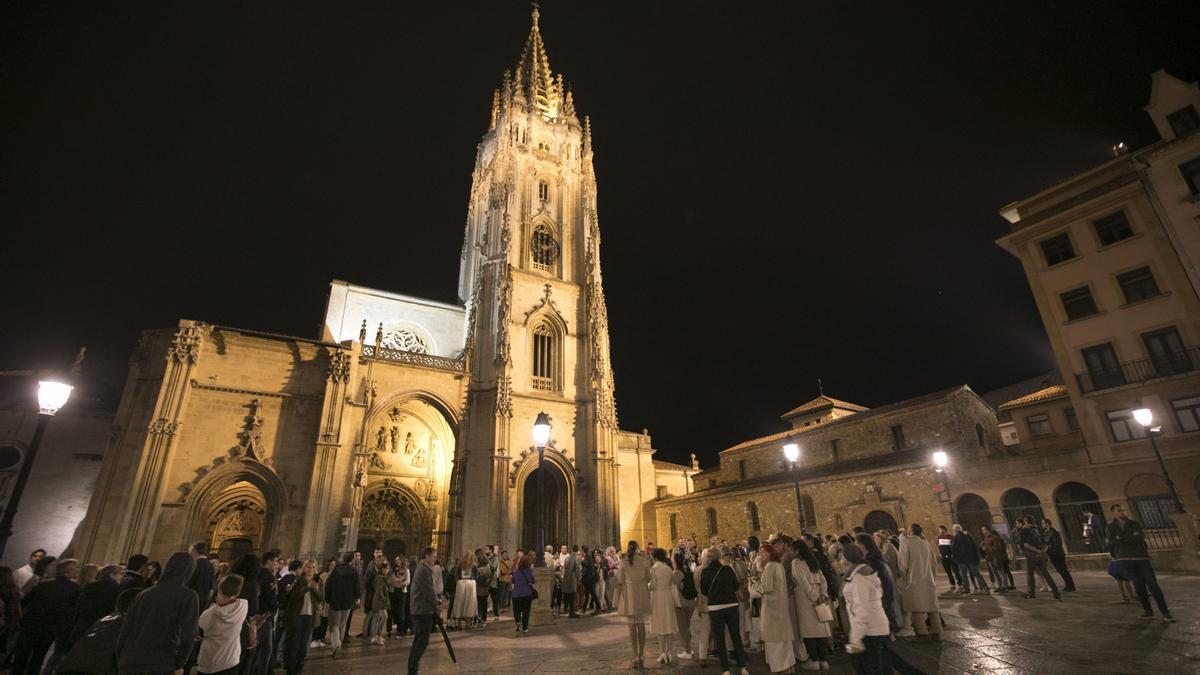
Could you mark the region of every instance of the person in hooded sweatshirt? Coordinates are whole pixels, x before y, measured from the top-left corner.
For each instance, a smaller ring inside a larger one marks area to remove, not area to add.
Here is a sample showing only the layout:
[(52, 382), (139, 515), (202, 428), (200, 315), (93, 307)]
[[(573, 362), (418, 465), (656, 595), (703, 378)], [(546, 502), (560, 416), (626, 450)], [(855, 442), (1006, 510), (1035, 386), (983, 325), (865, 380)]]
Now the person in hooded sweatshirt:
[(102, 617), (89, 626), (58, 665), (55, 675), (117, 675), (116, 646), (127, 611), (135, 598), (140, 593), (140, 589), (126, 589), (119, 594), (116, 600), (114, 611)]
[(846, 648), (847, 652), (853, 654), (857, 672), (875, 675), (889, 675), (893, 672), (888, 646), (891, 636), (891, 629), (888, 616), (884, 611), (883, 592), (880, 577), (872, 567), (866, 564), (866, 557), (859, 545), (846, 545), (843, 554), (850, 565), (842, 591), (849, 619), (849, 631)]
[(241, 655), (241, 630), (249, 609), (248, 601), (239, 597), (244, 581), (239, 575), (229, 574), (218, 583), (216, 602), (202, 613), (197, 624), (203, 635), (197, 660), (198, 673), (228, 675), (238, 672)]
[(193, 573), (196, 562), (188, 553), (180, 551), (172, 554), (158, 583), (138, 594), (126, 615), (117, 643), (117, 660), (119, 673), (166, 673), (183, 669), (191, 652), (197, 629), (198, 613), (198, 601), (195, 591), (185, 585)]

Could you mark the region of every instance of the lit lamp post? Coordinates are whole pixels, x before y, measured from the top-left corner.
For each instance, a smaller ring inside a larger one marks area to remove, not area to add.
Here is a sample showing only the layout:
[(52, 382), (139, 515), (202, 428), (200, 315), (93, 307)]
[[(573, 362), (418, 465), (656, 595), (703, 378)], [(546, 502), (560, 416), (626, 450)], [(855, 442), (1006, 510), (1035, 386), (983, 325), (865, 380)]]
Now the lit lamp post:
[(546, 563), (545, 556), (545, 538), (546, 522), (544, 482), (545, 478), (544, 465), (544, 451), (550, 437), (551, 429), (550, 421), (545, 412), (539, 412), (532, 428), (533, 439), (538, 452), (538, 505), (539, 515), (536, 539), (537, 543), (536, 566), (544, 567)]
[(937, 451), (933, 453), (932, 459), (941, 480), (949, 504), (951, 523), (954, 523), (956, 519), (953, 499), (949, 489), (948, 472), (945, 470), (949, 463), (949, 458), (947, 453), (943, 451)]
[(803, 534), (806, 522), (806, 515), (801, 496), (798, 477), (798, 463), (800, 456), (800, 447), (795, 443), (788, 443), (783, 446), (783, 451), (786, 459), (788, 460), (793, 478), (795, 494), (800, 522), (800, 532)]
[(0, 556), (2, 556), (8, 540), (12, 533), (12, 524), (29, 475), (33, 467), (40, 444), (49, 421), (54, 415), (69, 399), (73, 386), (53, 381), (40, 381), (38, 391), (39, 412), (33, 436), (4, 512), (3, 518), (0, 522)]
[(1141, 408), (1131, 411), (1137, 423), (1144, 427), (1151, 441), (1153, 449), (1173, 499), (1178, 513), (1185, 513), (1182, 501), (1169, 474), (1155, 437), (1160, 434), (1162, 430), (1161, 426), (1153, 426), (1153, 415), (1151, 410), (1147, 408)]

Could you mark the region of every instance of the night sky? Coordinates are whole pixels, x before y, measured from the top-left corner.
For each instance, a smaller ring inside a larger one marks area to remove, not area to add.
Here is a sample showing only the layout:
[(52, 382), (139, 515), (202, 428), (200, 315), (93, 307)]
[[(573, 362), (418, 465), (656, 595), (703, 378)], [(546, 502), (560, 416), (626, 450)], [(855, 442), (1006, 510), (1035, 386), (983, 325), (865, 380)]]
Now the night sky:
[[(819, 376), (830, 395), (872, 407), (965, 382), (981, 393), (1055, 367), (1020, 265), (992, 242), (1005, 230), (998, 208), (1106, 159), (1117, 140), (1138, 148), (1156, 138), (1145, 112), (1151, 72), (1161, 67), (1189, 81), (1200, 77), (1196, 3), (1007, 2), (1003, 3), (590, 3), (543, 1), (541, 25), (552, 67), (572, 85), (578, 110), (592, 117), (606, 285), (620, 421), (625, 429), (650, 428), (661, 458), (679, 461), (696, 451), (706, 465), (734, 442), (784, 429), (777, 416), (816, 395)], [(0, 220), (4, 228), (0, 369), (65, 366), (78, 346), (89, 346), (88, 372), (119, 387), (139, 329), (173, 326), (181, 317), (315, 338), (330, 278), (452, 302), (475, 148), (488, 122), (491, 93), (517, 59), (529, 27), (529, 4), (517, 1), (465, 3), (182, 3), (12, 2), (0, 11)]]

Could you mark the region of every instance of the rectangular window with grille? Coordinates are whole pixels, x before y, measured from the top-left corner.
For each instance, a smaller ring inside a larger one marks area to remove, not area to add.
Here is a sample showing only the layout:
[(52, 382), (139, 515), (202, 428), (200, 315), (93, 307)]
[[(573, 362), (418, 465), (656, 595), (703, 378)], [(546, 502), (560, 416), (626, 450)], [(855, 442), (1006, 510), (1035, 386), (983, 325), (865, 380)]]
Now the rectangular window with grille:
[(1070, 239), (1067, 233), (1065, 232), (1041, 241), (1040, 244), (1047, 266), (1052, 266), (1065, 261), (1075, 258), (1076, 254)]
[(1068, 320), (1074, 320), (1097, 314), (1098, 309), (1090, 289), (1087, 285), (1060, 294), (1060, 298), (1067, 316)]
[(1158, 296), (1161, 292), (1155, 280), (1151, 269), (1147, 266), (1117, 275), (1117, 280), (1127, 303), (1132, 303)]
[(1107, 411), (1106, 416), (1113, 438), (1115, 442), (1123, 442), (1147, 437), (1145, 428), (1134, 419), (1131, 410)]
[(541, 391), (557, 391), (557, 342), (555, 333), (546, 324), (540, 324), (534, 331), (533, 337), (532, 388)]
[(1032, 437), (1040, 437), (1053, 435), (1054, 432), (1047, 414), (1039, 414), (1026, 417), (1026, 422)]
[(1142, 334), (1142, 339), (1154, 370), (1154, 374), (1158, 376), (1166, 376), (1191, 372), (1195, 368), (1188, 353), (1184, 347), (1182, 339), (1177, 329), (1172, 327)]
[(1102, 246), (1110, 245), (1133, 236), (1133, 230), (1124, 212), (1120, 211), (1093, 221), (1093, 225)]
[(1187, 433), (1200, 431), (1200, 396), (1196, 396), (1172, 401), (1172, 405), (1179, 427), (1181, 431)]
[(1111, 342), (1080, 350), (1090, 378), (1093, 389), (1101, 389), (1123, 385), (1127, 382)]

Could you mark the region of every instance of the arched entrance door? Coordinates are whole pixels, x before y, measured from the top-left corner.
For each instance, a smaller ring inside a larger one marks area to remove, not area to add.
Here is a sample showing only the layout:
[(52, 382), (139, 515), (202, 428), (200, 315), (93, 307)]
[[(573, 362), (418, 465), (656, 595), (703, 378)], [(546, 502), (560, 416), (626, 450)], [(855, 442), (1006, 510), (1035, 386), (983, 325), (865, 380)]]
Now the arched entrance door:
[(1078, 482), (1067, 482), (1058, 487), (1054, 494), (1055, 507), (1058, 514), (1065, 546), (1069, 552), (1100, 552), (1104, 550), (1104, 543), (1095, 538), (1089, 539), (1084, 536), (1085, 512), (1103, 515), (1098, 496), (1089, 486)]
[(432, 543), (432, 530), (425, 524), (421, 505), (415, 496), (394, 484), (370, 490), (364, 497), (359, 526), (358, 546), (364, 558), (370, 557), (375, 549), (381, 549), (390, 561), (396, 554), (417, 550)]
[(992, 523), (992, 517), (989, 504), (981, 496), (971, 493), (965, 493), (957, 498), (955, 514), (958, 523), (975, 539), (979, 540), (983, 528), (990, 527)]
[[(537, 529), (539, 525), (539, 505), (544, 509), (546, 529), (544, 543), (557, 547), (564, 544), (570, 545), (568, 491), (565, 477), (559, 469), (549, 462), (544, 462), (544, 468), (535, 469), (526, 478), (523, 490), (523, 510), (521, 546), (536, 552), (537, 538)], [(545, 493), (539, 495), (539, 478), (545, 472), (544, 487)]]
[(864, 520), (863, 528), (869, 533), (874, 533), (881, 530), (886, 530), (895, 534), (898, 530), (897, 522), (891, 514), (885, 511), (879, 510), (868, 513)]
[(208, 534), (205, 538), (209, 541), (210, 549), (216, 551), (222, 561), (232, 561), (244, 554), (257, 551), (263, 547), (266, 516), (266, 500), (261, 490), (248, 481), (238, 481), (225, 488), (213, 498), (207, 524)]
[(1022, 488), (1012, 488), (1004, 493), (1001, 498), (1003, 511), (1011, 531), (1015, 530), (1015, 521), (1021, 517), (1032, 518), (1039, 526), (1044, 514), (1039, 498), (1029, 490)]

